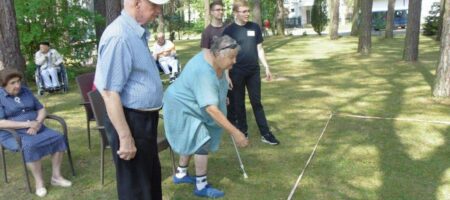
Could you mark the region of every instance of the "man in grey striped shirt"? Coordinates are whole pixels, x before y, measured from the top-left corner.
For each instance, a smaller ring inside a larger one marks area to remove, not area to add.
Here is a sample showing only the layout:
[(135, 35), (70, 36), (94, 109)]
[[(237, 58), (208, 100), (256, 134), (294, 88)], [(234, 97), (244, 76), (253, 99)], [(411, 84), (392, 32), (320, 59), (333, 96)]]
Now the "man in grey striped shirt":
[(162, 105), (163, 89), (155, 61), (152, 57), (147, 44), (149, 33), (145, 25), (149, 22), (155, 20), (161, 12), (161, 6), (169, 0), (124, 0), (124, 9), (119, 17), (106, 28), (99, 43), (97, 67), (95, 77), (95, 85), (100, 92), (105, 102), (107, 113), (105, 121), (105, 127), (112, 150), (116, 170), (118, 198), (122, 200), (127, 199), (148, 199), (157, 200), (162, 199), (160, 162), (157, 151), (157, 140), (158, 112)]

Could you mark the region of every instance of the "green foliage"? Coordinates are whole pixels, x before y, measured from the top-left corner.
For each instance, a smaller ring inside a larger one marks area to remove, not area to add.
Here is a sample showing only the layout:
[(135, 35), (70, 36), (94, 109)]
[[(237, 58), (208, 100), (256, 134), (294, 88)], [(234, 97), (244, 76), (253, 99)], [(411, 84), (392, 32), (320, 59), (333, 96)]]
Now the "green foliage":
[(440, 4), (437, 2), (432, 4), (431, 9), (429, 12), (430, 15), (425, 18), (425, 22), (423, 25), (423, 35), (429, 36), (436, 35), (437, 33), (440, 20), (441, 17), (442, 19), (442, 16), (440, 16)]
[(95, 23), (104, 20), (99, 16), (82, 7), (82, 3), (70, 0), (29, 0), (25, 1), (15, 1), (17, 22), (20, 38), (20, 42), (21, 50), (25, 57), (29, 65), (34, 65), (34, 53), (38, 50), (39, 42), (44, 41), (49, 41), (53, 49), (54, 48), (64, 56), (66, 66), (75, 65), (91, 57), (91, 54), (95, 48)]
[(386, 28), (386, 12), (382, 11), (383, 12), (373, 12), (372, 15), (372, 26), (374, 30), (381, 30)]
[(311, 19), (311, 23), (315, 32), (321, 35), (321, 32), (324, 31), (324, 30), (328, 23), (327, 8), (327, 4), (326, 0), (314, 0), (314, 4), (312, 8)]

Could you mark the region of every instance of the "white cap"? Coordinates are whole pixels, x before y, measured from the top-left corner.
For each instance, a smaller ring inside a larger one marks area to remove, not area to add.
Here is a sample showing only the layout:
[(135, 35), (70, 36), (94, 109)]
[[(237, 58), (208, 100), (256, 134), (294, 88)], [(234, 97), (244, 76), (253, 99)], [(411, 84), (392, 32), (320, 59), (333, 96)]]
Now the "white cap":
[(148, 0), (151, 2), (155, 4), (156, 4), (160, 5), (165, 4), (169, 2), (169, 0)]

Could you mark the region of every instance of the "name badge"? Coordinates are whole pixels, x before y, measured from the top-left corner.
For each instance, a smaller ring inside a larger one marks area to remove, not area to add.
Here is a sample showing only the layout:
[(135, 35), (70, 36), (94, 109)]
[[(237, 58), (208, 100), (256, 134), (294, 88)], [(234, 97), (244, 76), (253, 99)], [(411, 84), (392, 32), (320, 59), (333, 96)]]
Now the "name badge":
[(255, 31), (251, 30), (247, 31), (247, 36), (252, 37), (256, 36), (255, 35)]

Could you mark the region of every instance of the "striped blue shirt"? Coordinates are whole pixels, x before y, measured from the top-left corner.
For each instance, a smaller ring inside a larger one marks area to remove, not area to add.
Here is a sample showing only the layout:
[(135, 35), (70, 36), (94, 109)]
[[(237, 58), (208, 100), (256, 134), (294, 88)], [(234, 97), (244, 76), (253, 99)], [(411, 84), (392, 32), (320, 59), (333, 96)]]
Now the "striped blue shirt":
[(98, 59), (94, 83), (98, 90), (102, 91), (105, 90), (117, 92), (119, 93), (123, 106), (134, 109), (149, 109), (160, 108), (162, 104), (163, 89), (158, 70), (154, 59), (151, 55), (147, 42), (150, 34), (147, 30), (137, 23), (138, 22), (124, 11), (122, 11), (121, 15), (106, 28), (100, 40), (98, 51)]

